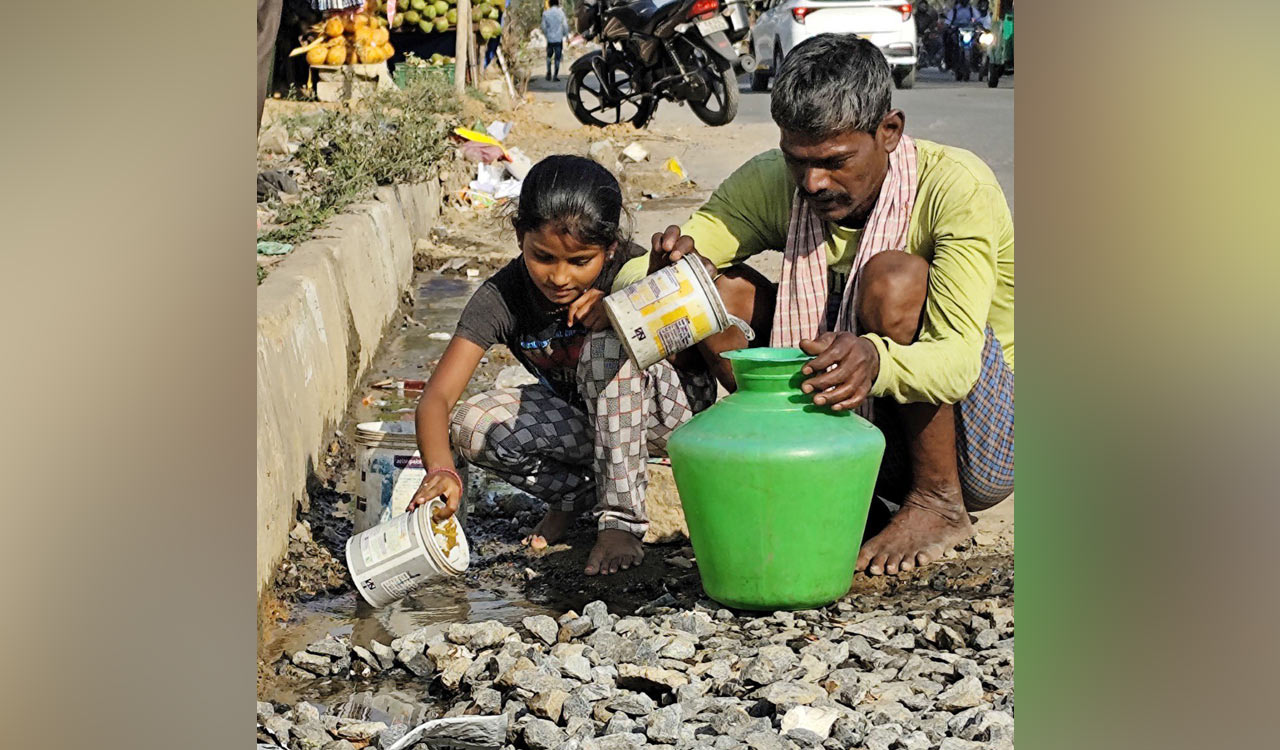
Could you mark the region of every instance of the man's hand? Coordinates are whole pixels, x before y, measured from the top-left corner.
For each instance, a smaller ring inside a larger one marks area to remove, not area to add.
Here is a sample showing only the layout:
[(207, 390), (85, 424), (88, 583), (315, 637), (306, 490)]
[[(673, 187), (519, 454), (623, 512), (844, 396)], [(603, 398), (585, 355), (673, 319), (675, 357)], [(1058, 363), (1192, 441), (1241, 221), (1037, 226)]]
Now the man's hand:
[(568, 326), (573, 326), (576, 320), (590, 330), (595, 331), (602, 330), (610, 325), (606, 310), (603, 303), (605, 293), (598, 289), (588, 289), (569, 306), (567, 317)]
[(827, 332), (814, 339), (803, 339), (798, 344), (805, 353), (816, 356), (802, 368), (803, 374), (812, 375), (802, 383), (802, 391), (814, 394), (813, 400), (816, 405), (827, 406), (836, 411), (856, 408), (867, 397), (878, 374), (879, 356), (874, 344), (866, 339), (849, 332)]
[(455, 475), (449, 472), (438, 471), (427, 474), (405, 511), (410, 512), (422, 505), (428, 504), (434, 499), (443, 496), (445, 507), (436, 511), (434, 520), (439, 521), (446, 519), (453, 515), (461, 505), (462, 487)]
[(693, 255), (701, 259), (709, 274), (713, 277), (718, 273), (715, 265), (708, 259), (698, 253), (695, 247), (693, 239), (686, 235), (682, 235), (678, 226), (670, 225), (663, 233), (655, 233), (652, 237), (652, 250), (649, 257), (649, 267), (648, 274), (652, 274), (678, 261), (686, 255)]

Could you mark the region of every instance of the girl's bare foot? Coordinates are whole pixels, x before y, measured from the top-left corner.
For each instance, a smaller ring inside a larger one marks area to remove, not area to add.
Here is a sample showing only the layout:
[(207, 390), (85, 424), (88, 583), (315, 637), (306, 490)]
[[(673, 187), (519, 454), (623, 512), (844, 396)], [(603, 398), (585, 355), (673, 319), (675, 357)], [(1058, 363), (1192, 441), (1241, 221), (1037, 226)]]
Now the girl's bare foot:
[(643, 546), (640, 539), (629, 532), (619, 529), (605, 529), (598, 532), (596, 543), (589, 555), (584, 571), (588, 575), (606, 575), (640, 564), (644, 556)]
[(939, 558), (972, 536), (973, 532), (968, 515), (959, 492), (929, 493), (913, 490), (906, 498), (902, 506), (881, 532), (863, 544), (856, 565), (856, 570), (864, 570), (870, 575), (895, 574), (921, 567)]
[(559, 510), (548, 510), (541, 521), (537, 524), (529, 535), (522, 539), (521, 544), (530, 546), (533, 550), (540, 550), (563, 539), (574, 517), (574, 512)]

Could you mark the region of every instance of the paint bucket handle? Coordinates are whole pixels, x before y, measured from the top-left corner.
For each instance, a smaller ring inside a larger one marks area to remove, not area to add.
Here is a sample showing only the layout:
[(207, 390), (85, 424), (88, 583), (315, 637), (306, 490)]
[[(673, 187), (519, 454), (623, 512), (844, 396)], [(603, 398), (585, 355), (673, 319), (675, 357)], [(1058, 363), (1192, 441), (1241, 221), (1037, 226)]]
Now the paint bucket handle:
[(754, 340), (755, 334), (750, 325), (745, 321), (733, 315), (728, 315), (730, 323), (740, 329), (743, 333), (747, 341), (750, 342)]

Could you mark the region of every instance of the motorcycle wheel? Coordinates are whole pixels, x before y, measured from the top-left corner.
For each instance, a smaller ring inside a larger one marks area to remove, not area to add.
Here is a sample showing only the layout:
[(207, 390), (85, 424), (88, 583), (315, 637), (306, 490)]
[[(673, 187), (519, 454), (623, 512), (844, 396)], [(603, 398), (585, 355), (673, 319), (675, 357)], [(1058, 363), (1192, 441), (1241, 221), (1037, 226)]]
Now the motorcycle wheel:
[(916, 80), (916, 67), (914, 66), (905, 72), (900, 69), (895, 69), (892, 75), (895, 84), (898, 89), (909, 89), (913, 88)]
[(995, 64), (991, 64), (987, 82), (989, 88), (997, 88), (999, 79), (1002, 72), (1002, 65)]
[[(575, 117), (583, 124), (601, 127), (627, 122), (637, 128), (642, 128), (648, 123), (657, 107), (657, 99), (650, 97), (616, 101), (606, 93), (603, 82), (599, 80), (592, 65), (587, 61), (572, 67), (566, 87), (566, 96)], [(617, 65), (608, 67), (607, 74), (613, 77), (614, 88), (626, 93), (636, 93), (629, 71)], [(582, 60), (601, 56), (600, 51), (591, 53)]]
[(705, 103), (689, 102), (690, 108), (699, 119), (710, 126), (721, 126), (730, 122), (736, 117), (739, 101), (739, 93), (736, 76), (731, 65), (721, 69), (716, 68), (708, 61), (702, 72), (711, 90), (710, 95)]

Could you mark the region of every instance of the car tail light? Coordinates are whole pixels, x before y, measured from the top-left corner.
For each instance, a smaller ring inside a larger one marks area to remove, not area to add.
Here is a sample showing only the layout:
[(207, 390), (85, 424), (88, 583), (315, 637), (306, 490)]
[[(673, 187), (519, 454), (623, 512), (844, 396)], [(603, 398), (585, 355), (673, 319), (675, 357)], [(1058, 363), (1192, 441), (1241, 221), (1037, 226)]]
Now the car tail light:
[(816, 10), (816, 8), (808, 7), (795, 7), (790, 11), (797, 23), (803, 24), (806, 16)]
[(697, 0), (690, 9), (687, 15), (688, 18), (695, 18), (702, 15), (715, 13), (719, 7), (719, 0)]
[(898, 8), (902, 14), (902, 20), (906, 21), (910, 19), (912, 14), (913, 8), (913, 4), (906, 3), (898, 6)]

